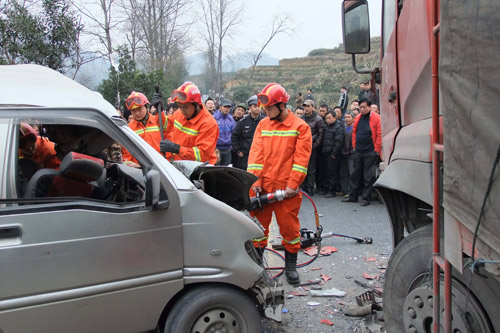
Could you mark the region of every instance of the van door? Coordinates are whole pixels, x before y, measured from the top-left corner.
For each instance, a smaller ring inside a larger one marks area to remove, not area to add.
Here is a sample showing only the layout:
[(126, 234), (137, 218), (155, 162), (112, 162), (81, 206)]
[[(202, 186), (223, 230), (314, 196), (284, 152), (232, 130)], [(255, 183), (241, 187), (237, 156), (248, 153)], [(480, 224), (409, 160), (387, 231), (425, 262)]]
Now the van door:
[[(115, 172), (112, 180), (108, 175), (102, 184), (92, 183), (96, 186), (104, 186), (106, 191), (132, 191), (121, 196), (117, 194), (99, 198), (90, 198), (84, 195), (67, 197), (41, 196), (20, 198), (17, 191), (10, 191), (0, 198), (4, 206), (0, 211), (0, 332), (95, 332), (106, 331), (110, 332), (143, 331), (154, 329), (167, 301), (183, 287), (182, 274), (183, 265), (181, 215), (177, 204), (171, 204), (169, 208), (151, 210), (137, 194), (141, 192), (141, 184), (132, 182), (134, 178)], [(20, 177), (18, 144), (20, 118), (4, 119), (0, 122), (11, 122), (12, 133), (2, 143), (7, 158), (1, 179), (13, 179), (18, 183)], [(109, 119), (90, 112), (78, 118), (80, 128), (107, 133), (119, 133), (117, 128)], [(67, 111), (61, 112), (57, 117), (51, 116), (49, 120), (41, 113), (30, 111), (31, 117), (35, 117), (53, 130), (65, 128), (64, 120), (67, 116)], [(175, 190), (162, 175), (162, 188), (176, 203)], [(140, 160), (144, 170), (133, 170), (142, 172), (153, 167), (150, 161)], [(126, 137), (117, 135), (111, 141), (131, 143)], [(130, 152), (139, 151), (139, 147), (127, 146)], [(60, 119), (58, 124), (51, 123), (52, 119)], [(61, 171), (49, 169), (48, 173)], [(102, 171), (109, 172), (109, 166)], [(83, 148), (75, 145), (76, 150)]]

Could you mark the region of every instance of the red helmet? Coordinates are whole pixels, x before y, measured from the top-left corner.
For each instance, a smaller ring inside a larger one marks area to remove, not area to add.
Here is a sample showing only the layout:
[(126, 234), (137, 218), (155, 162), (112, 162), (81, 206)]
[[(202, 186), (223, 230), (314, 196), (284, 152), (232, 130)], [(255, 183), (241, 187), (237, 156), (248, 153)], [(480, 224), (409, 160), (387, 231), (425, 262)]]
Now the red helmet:
[(261, 92), (257, 94), (260, 104), (265, 107), (279, 103), (287, 103), (290, 97), (290, 96), (282, 86), (276, 83), (271, 83), (266, 86)]
[(21, 122), (20, 125), (20, 134), (19, 147), (22, 149), (29, 142), (36, 142), (37, 138), (37, 134), (35, 130), (34, 130), (32, 126), (25, 122)]
[(130, 110), (143, 106), (150, 103), (146, 96), (142, 93), (133, 91), (127, 99), (126, 102), (126, 107)]
[(201, 105), (202, 103), (201, 95), (200, 91), (197, 86), (193, 83), (188, 81), (184, 83), (177, 89), (172, 91), (172, 102), (185, 103), (192, 102)]

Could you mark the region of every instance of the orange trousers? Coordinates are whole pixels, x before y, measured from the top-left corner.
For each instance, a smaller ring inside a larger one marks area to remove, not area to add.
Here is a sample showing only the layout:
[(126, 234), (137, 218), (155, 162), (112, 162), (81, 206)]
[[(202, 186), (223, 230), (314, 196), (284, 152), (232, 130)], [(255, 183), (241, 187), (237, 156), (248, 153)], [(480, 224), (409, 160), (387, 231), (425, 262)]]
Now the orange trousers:
[(263, 212), (259, 209), (250, 212), (250, 216), (255, 217), (265, 229), (265, 235), (261, 238), (252, 240), (255, 247), (259, 247), (263, 248), (268, 245), (269, 227), (272, 220), (272, 214), (274, 211), (282, 239), (282, 244), (287, 251), (291, 253), (297, 253), (300, 248), (300, 224), (298, 216), (300, 209), (303, 194), (299, 193), (293, 197), (285, 199), (279, 202), (274, 202), (263, 207)]

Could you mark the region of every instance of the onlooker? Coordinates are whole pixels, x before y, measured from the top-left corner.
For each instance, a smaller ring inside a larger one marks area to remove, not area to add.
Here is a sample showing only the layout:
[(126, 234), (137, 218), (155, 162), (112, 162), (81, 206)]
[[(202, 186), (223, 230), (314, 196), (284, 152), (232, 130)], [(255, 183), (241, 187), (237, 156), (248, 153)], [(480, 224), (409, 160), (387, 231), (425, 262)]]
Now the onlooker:
[(346, 198), (350, 190), (350, 177), (353, 172), (353, 156), (352, 137), (352, 133), (354, 118), (352, 113), (349, 110), (344, 116), (345, 123), (344, 140), (344, 145), (342, 155), (340, 170), (340, 177), (341, 191), (346, 194)]
[(208, 112), (213, 115), (215, 111), (215, 100), (210, 97), (208, 97), (205, 102), (205, 106)]
[(328, 112), (325, 118), (327, 125), (325, 129), (325, 132), (322, 149), (322, 154), (326, 162), (326, 177), (328, 186), (327, 187), (327, 193), (324, 197), (328, 198), (335, 197), (336, 193), (336, 189), (339, 181), (339, 170), (344, 139), (344, 125), (338, 120), (337, 120), (333, 112)]
[(366, 206), (370, 204), (371, 198), (372, 187), (375, 180), (375, 169), (380, 160), (381, 144), (381, 134), (380, 117), (377, 113), (371, 112), (371, 101), (366, 99), (359, 100), (360, 110), (360, 114), (354, 119), (352, 134), (352, 140), (354, 152), (354, 168), (353, 173), (350, 179), (350, 189), (349, 196), (341, 201), (347, 202), (357, 202), (358, 198), (358, 187), (362, 177), (364, 182), (363, 188), (361, 193), (362, 197), (362, 201), (361, 206)]
[(342, 110), (340, 106), (335, 106), (333, 110), (334, 115), (336, 119), (337, 120), (338, 120), (344, 125), (343, 115)]
[[(316, 193), (322, 195), (326, 194), (327, 189), (326, 170), (327, 168), (326, 161), (322, 153), (318, 153), (317, 160), (317, 164), (315, 181), (316, 185)], [(325, 117), (328, 110), (328, 104), (321, 104), (318, 111), (318, 115), (323, 119), (323, 125), (326, 126)]]
[(353, 109), (358, 108), (359, 108), (359, 103), (357, 99), (356, 99), (352, 101), (350, 106), (350, 110), (353, 111)]
[(296, 103), (296, 108), (301, 107), (304, 101), (304, 99), (301, 92), (299, 92), (297, 97), (295, 101)]
[(346, 113), (348, 104), (348, 97), (347, 88), (344, 86), (342, 86), (341, 89), (341, 93), (339, 99), (338, 105), (339, 105), (342, 111), (342, 115), (344, 115)]
[(358, 108), (353, 108), (352, 113), (353, 113), (353, 117), (356, 118), (360, 113), (360, 109)]
[(364, 83), (360, 83), (360, 91), (358, 95), (358, 100), (365, 99), (367, 99), (369, 96), (369, 89), (368, 91), (366, 85), (370, 83), (368, 82), (362, 82)]
[(315, 112), (314, 100), (307, 99), (304, 103), (304, 107), (305, 113), (303, 119), (311, 128), (312, 140), (312, 148), (311, 155), (309, 161), (308, 169), (306, 178), (301, 186), (302, 189), (310, 195), (314, 195), (314, 188), (316, 173), (316, 169), (318, 152), (323, 140), (324, 132), (324, 127), (322, 118)]
[(233, 119), (237, 122), (242, 119), (245, 115), (247, 110), (247, 105), (244, 103), (239, 103), (236, 107), (233, 113)]
[(314, 101), (314, 99), (315, 101), (314, 96), (312, 92), (312, 89), (307, 89), (307, 94), (305, 100), (310, 100)]
[(380, 114), (380, 112), (379, 108), (377, 104), (373, 103), (371, 106), (372, 111), (378, 114)]
[(221, 108), (214, 113), (214, 117), (217, 122), (219, 129), (219, 136), (216, 147), (219, 151), (221, 158), (220, 165), (227, 165), (231, 164), (231, 135), (236, 125), (236, 124), (233, 118), (229, 113), (230, 112), (231, 102), (227, 100), (223, 100), (221, 103)]
[(296, 116), (302, 118), (304, 114), (304, 110), (302, 106), (298, 107), (297, 107), (294, 113)]
[(245, 170), (247, 169), (249, 152), (253, 141), (255, 130), (258, 124), (263, 117), (261, 115), (261, 111), (257, 104), (258, 104), (257, 94), (247, 99), (247, 103), (250, 110), (249, 114), (242, 119), (241, 121), (237, 122), (231, 138), (232, 142), (232, 149), (236, 157), (233, 161), (233, 166)]

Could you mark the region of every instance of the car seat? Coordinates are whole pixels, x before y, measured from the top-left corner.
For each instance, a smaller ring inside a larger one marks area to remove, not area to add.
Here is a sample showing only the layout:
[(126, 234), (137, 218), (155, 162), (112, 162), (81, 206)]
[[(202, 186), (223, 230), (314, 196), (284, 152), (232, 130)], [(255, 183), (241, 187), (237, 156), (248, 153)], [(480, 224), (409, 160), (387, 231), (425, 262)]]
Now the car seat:
[(41, 197), (75, 197), (100, 198), (102, 191), (97, 181), (104, 178), (106, 170), (104, 167), (104, 160), (87, 155), (74, 152), (69, 152), (62, 161), (58, 170), (50, 169), (42, 169), (36, 172), (30, 180), (24, 194), (24, 198)]

